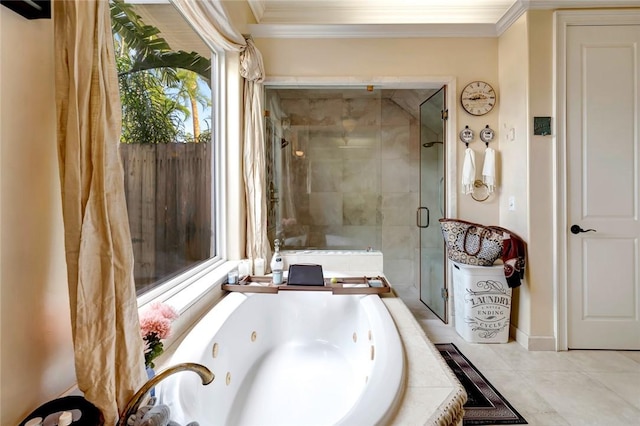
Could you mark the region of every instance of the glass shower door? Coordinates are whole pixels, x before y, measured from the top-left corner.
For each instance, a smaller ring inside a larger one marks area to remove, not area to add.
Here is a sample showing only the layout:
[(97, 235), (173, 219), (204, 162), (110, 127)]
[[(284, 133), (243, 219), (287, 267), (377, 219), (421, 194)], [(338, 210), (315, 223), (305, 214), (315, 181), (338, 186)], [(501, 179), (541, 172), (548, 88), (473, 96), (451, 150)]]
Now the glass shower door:
[(420, 300), (435, 314), (446, 323), (446, 293), (444, 244), (438, 219), (444, 216), (445, 209), (444, 200), (444, 151), (446, 110), (445, 103), (445, 86), (420, 105), (420, 206), (417, 211), (416, 219), (420, 234)]

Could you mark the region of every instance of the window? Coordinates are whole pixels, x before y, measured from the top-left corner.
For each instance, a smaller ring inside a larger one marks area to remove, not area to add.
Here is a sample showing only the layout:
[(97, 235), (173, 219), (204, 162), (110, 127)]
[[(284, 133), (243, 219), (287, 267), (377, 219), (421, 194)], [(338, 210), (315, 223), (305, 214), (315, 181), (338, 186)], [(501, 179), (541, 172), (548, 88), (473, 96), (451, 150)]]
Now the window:
[(119, 0), (111, 2), (111, 14), (122, 110), (122, 131), (120, 149), (125, 179), (125, 189), (134, 255), (134, 272), (137, 295), (145, 294), (165, 283), (180, 281), (179, 277), (210, 264), (218, 256), (216, 232), (217, 180), (215, 173), (219, 136), (217, 130), (216, 88), (212, 83), (217, 81), (216, 54), (210, 50), (171, 4), (129, 4)]

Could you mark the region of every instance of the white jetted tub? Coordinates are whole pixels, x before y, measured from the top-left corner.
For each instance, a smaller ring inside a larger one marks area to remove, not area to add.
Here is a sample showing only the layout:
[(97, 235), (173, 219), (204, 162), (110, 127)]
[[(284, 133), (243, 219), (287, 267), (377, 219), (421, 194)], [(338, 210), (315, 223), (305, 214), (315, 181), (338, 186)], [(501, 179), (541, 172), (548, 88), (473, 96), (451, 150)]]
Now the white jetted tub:
[(191, 372), (181, 372), (163, 381), (158, 390), (160, 402), (171, 406), (171, 419), (183, 425), (195, 420), (202, 426), (217, 425), (294, 426), (329, 425), (368, 425), (385, 424), (392, 418), (402, 395), (404, 376), (404, 358), (401, 340), (390, 314), (378, 295), (335, 295), (325, 291), (282, 291), (277, 294), (231, 292), (226, 296), (194, 327), (180, 344), (169, 364), (195, 362), (207, 366), (216, 376), (211, 384), (203, 386), (198, 376)]

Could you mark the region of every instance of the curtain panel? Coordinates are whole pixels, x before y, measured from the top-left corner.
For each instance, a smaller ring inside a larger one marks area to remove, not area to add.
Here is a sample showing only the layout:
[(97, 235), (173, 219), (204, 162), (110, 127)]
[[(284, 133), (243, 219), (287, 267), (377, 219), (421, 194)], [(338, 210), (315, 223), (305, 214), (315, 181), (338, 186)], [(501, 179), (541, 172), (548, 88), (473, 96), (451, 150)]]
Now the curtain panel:
[(264, 68), (261, 55), (252, 40), (248, 37), (245, 48), (240, 55), (240, 73), (244, 80), (244, 91), (243, 95), (244, 107), (244, 118), (243, 173), (244, 177), (247, 211), (247, 231), (246, 252), (247, 258), (264, 258), (268, 266), (271, 255), (267, 232), (267, 215), (266, 160), (266, 153), (263, 95)]
[(223, 4), (220, 0), (201, 1), (185, 0), (170, 0), (195, 30), (213, 50), (222, 49), (226, 51), (240, 52), (240, 74), (244, 78), (243, 111), (243, 172), (247, 212), (245, 255), (249, 258), (264, 258), (268, 266), (271, 252), (267, 234), (265, 144), (263, 104), (263, 90), (264, 68), (261, 54), (250, 38), (245, 38), (232, 25)]
[(124, 193), (123, 172), (118, 153), (121, 122), (121, 114), (108, 0), (57, 0), (54, 5), (54, 23), (56, 83), (57, 132), (68, 282), (77, 382), (85, 397), (102, 411), (106, 424), (116, 424), (119, 412), (147, 379), (144, 367), (143, 344), (140, 332), (133, 271), (133, 255)]

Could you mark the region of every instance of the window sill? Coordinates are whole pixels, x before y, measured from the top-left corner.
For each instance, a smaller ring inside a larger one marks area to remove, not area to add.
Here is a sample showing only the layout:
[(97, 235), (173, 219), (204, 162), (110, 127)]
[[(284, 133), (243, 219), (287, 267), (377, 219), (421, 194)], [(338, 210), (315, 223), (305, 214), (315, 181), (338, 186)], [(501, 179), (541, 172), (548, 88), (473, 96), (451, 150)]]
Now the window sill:
[(172, 288), (172, 290), (149, 297), (139, 297), (139, 305), (140, 311), (152, 303), (159, 302), (164, 303), (175, 309), (179, 316), (172, 324), (171, 334), (164, 342), (165, 351), (158, 359), (156, 366), (164, 365), (184, 336), (207, 311), (224, 296), (225, 292), (221, 288), (221, 284), (225, 282), (229, 271), (237, 267), (239, 261), (222, 261), (211, 265), (198, 273), (185, 279), (183, 283)]

